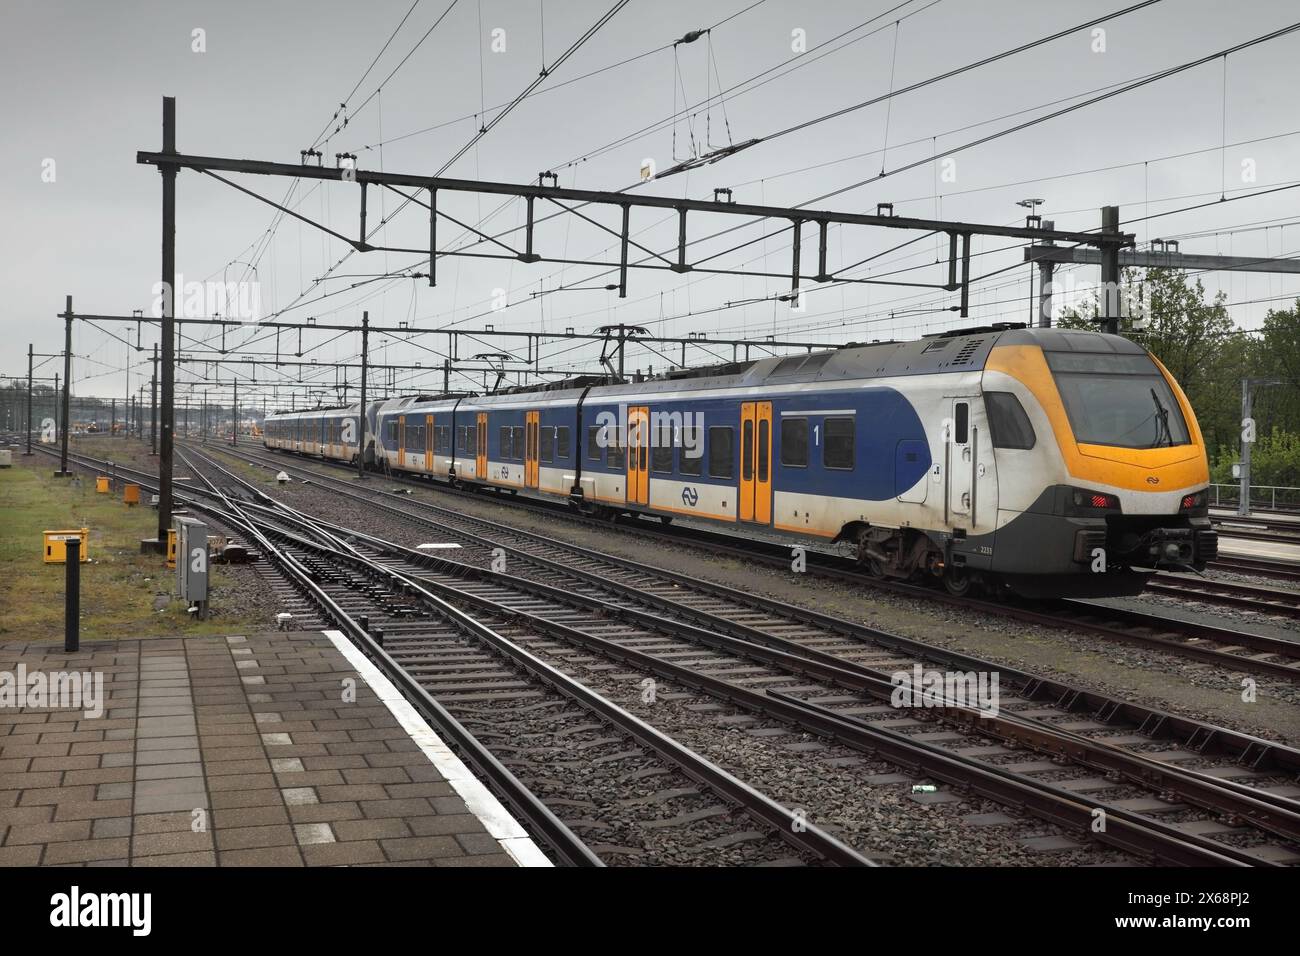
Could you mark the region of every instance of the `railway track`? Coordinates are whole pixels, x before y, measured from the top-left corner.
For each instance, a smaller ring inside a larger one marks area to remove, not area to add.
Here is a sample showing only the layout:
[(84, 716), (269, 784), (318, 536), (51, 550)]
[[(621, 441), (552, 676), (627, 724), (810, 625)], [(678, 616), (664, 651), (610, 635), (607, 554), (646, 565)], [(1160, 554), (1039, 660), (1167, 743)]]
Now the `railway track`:
[[(717, 614), (717, 588), (700, 596), (704, 603), (684, 604), (682, 581), (622, 583), (618, 578), (619, 567), (609, 567), (608, 556), (591, 557), (578, 548), (560, 563), (518, 548), (520, 541), (538, 538), (524, 533), (507, 545), (499, 531), (489, 540), (466, 534), (462, 541), (486, 554), (491, 547), (500, 551), (504, 544), (514, 556), (522, 556), (543, 567), (543, 573), (536, 576), (513, 566), (511, 576), (494, 579), (494, 587), (519, 590), (526, 578), (533, 591), (515, 596), (513, 605), (498, 593), (492, 597), (520, 614), (522, 606), (535, 608), (539, 588), (550, 588), (549, 596), (571, 616), (577, 592), (598, 605), (584, 608), (604, 621), (615, 615), (633, 615), (632, 625), (655, 619), (672, 621), (678, 641), (704, 643), (709, 651), (662, 643), (673, 636), (672, 631), (654, 638), (632, 629), (629, 646), (620, 640), (599, 650), (616, 658), (635, 661), (640, 667), (684, 683), (700, 685), (716, 679), (722, 683), (710, 689), (717, 697), (734, 701), (742, 698), (750, 708), (766, 713), (779, 704), (786, 719), (798, 719), (788, 708), (800, 711), (805, 719), (838, 720), (849, 717), (849, 726), (810, 728), (842, 740), (851, 739), (866, 750), (866, 740), (849, 732), (862, 730), (857, 724), (871, 725), (862, 715), (874, 713), (874, 720), (887, 723), (898, 718), (898, 711), (882, 702), (894, 686), (889, 671), (911, 663), (889, 646), (869, 651), (853, 643), (827, 650), (835, 637), (805, 624), (756, 615), (752, 605), (741, 618)], [(1115, 747), (1080, 735), (1067, 744), (1047, 719), (1017, 716), (1015, 726), (1001, 724), (997, 735), (1005, 745), (1034, 747), (1055, 757), (1071, 752), (1072, 746), (1086, 748), (1079, 760), (1083, 774), (1064, 781), (1071, 786), (1124, 792), (1118, 781), (1151, 781), (1151, 772), (1169, 773), (1169, 764), (1127, 751), (1124, 758), (1115, 758)], [(409, 563), (434, 562), (443, 570), (454, 569), (454, 575), (464, 576), (473, 566), (404, 549), (383, 541), (373, 545)], [(1288, 772), (1242, 771), (1242, 776), (1253, 777), (1252, 786), (1232, 786), (1236, 796), (1254, 800), (1270, 792), (1258, 788), (1284, 780)], [(1067, 706), (1051, 717), (1092, 732), (1122, 736), (1125, 729), (1091, 721), (1079, 722)], [(1086, 774), (1103, 766), (1099, 753), (1106, 753), (1108, 759), (1143, 761), (1143, 770), (1131, 763), (1126, 771), (1110, 770), (1111, 778), (1099, 780)], [(808, 697), (809, 659), (829, 670), (820, 676), (833, 686), (821, 687), (819, 697)], [(963, 739), (958, 734), (956, 750), (971, 754), (1005, 756), (974, 739)], [(1224, 764), (1208, 767), (1210, 774), (1192, 773), (1200, 783), (1216, 779), (1214, 773), (1232, 775), (1242, 768)], [(1170, 807), (1150, 803), (1152, 796), (1131, 793), (1116, 799), (1137, 806), (1166, 810)], [(737, 655), (735, 660), (716, 661), (719, 642), (740, 641), (743, 646), (727, 648)], [(1261, 855), (1287, 859), (1292, 851), (1285, 846), (1267, 845), (1256, 848)], [(438, 520), (424, 519), (446, 535), (454, 530), (455, 521), (440, 513)], [(687, 672), (674, 668), (673, 655), (693, 655), (693, 667)], [(777, 685), (781, 682), (801, 681), (806, 685), (799, 694), (783, 692)], [(1278, 809), (1288, 815), (1296, 811), (1294, 800), (1278, 797)], [(668, 656), (645, 655), (637, 645), (648, 641)], [(872, 703), (856, 697), (844, 699), (843, 688), (876, 696)], [(1049, 761), (1041, 763), (1037, 772), (1055, 776), (1061, 768)], [(466, 599), (464, 591), (449, 580), (440, 578), (433, 583), (460, 592), (460, 599)], [(1208, 820), (1187, 820), (1187, 825), (1212, 830), (1218, 825)], [(1014, 703), (1043, 715), (1045, 709), (1026, 699)], [(767, 673), (762, 666), (772, 667), (775, 654), (786, 673)], [(384, 504), (408, 518), (412, 502), (403, 501), (404, 508)], [(1181, 793), (1187, 782), (1167, 784), (1166, 793)], [(988, 717), (975, 717), (983, 735), (989, 735)], [(740, 679), (723, 680), (717, 676), (718, 670), (731, 674), (744, 673)], [(948, 753), (931, 753), (930, 759), (949, 758)], [(376, 494), (370, 491), (364, 499), (373, 503)], [(756, 681), (762, 692), (745, 686)], [(645, 576), (644, 569), (632, 568), (634, 574)], [(1224, 805), (1216, 805), (1217, 812), (1229, 812)], [(551, 548), (555, 543), (543, 538), (542, 543)], [(492, 574), (480, 567), (473, 570), (481, 574)], [(843, 715), (836, 714), (836, 706), (846, 709)], [(694, 632), (682, 637), (682, 627)], [(555, 595), (569, 595), (567, 602)], [(587, 642), (601, 639), (587, 635)], [(411, 567), (402, 573), (416, 574)], [(1191, 751), (1179, 755), (1186, 760)], [(426, 573), (420, 580), (431, 581)]]
[[(508, 620), (497, 630), (362, 555), (317, 522), (221, 475), (215, 481), (205, 465), (178, 454), (205, 492), (229, 511), (183, 492), (177, 500), (248, 532), (318, 611), (359, 645), (490, 783), (563, 862), (581, 865), (612, 863), (766, 865), (816, 864), (871, 865), (872, 861), (721, 768), (545, 662), (513, 639), (521, 636)], [(104, 462), (70, 455), (76, 465), (102, 470)], [(153, 487), (144, 473), (118, 466), (119, 473), (140, 476), (142, 486)], [(601, 809), (600, 820), (590, 819), (586, 807)]]
[(1217, 581), (1190, 575), (1158, 574), (1148, 582), (1147, 592), (1178, 596), (1191, 600), (1237, 608), (1294, 619), (1300, 619), (1300, 592), (1245, 584)]
[[(487, 614), (502, 627), (523, 628), (524, 644), (559, 640), (712, 694), (715, 699), (802, 726), (830, 740), (921, 770), (938, 779), (1082, 832), (1099, 811), (1109, 823), (1100, 840), (1153, 861), (1249, 865), (1299, 859), (1294, 842), (1300, 831), (1300, 805), (1280, 790), (1300, 754), (1218, 728), (1194, 728), (1185, 750), (1157, 751), (1154, 756), (1120, 746), (1126, 721), (1114, 719), (1127, 705), (1104, 702), (1094, 716), (1108, 715), (1105, 722), (1078, 720), (1077, 691), (1050, 721), (1042, 701), (1015, 695), (1002, 701), (1014, 712), (998, 717), (946, 700), (903, 721), (917, 726), (913, 735), (885, 726), (901, 718), (889, 700), (897, 685), (888, 672), (909, 662), (896, 648), (881, 645), (856, 662), (819, 648), (831, 634), (776, 634), (753, 623), (725, 617), (706, 607), (682, 605), (681, 581), (668, 581), (669, 598), (643, 583), (615, 586), (608, 567), (585, 571), (581, 599), (573, 585), (574, 561), (553, 562), (546, 572), (561, 579), (554, 585), (512, 569), (511, 576), (408, 549), (281, 508), (249, 503), (285, 547), (304, 550), (294, 561), (319, 579), (368, 596), (388, 627), (365, 623), (389, 649), (404, 625), (419, 627), (408, 599), (393, 603), (393, 594), (472, 603), (479, 626)], [(1182, 736), (1177, 718), (1145, 712), (1141, 744), (1159, 748), (1163, 730)], [(324, 601), (359, 628), (359, 615), (326, 591)], [(605, 635), (574, 627), (574, 611), (604, 624)], [(263, 493), (214, 462), (214, 466), (256, 498)], [(1018, 761), (1005, 748), (1034, 751), (1047, 759)], [(927, 734), (926, 723), (937, 716), (954, 729)], [(610, 618), (617, 618), (624, 641), (607, 637)], [(656, 653), (643, 649), (646, 642), (677, 641)], [(679, 617), (695, 617), (722, 626), (714, 631)], [(554, 602), (549, 614), (537, 606), (541, 597)], [(363, 576), (345, 577), (340, 562)], [(467, 575), (477, 583), (479, 594), (464, 585)], [(652, 623), (660, 633), (637, 632)], [(431, 565), (450, 578), (428, 574)], [(481, 593), (486, 585), (506, 592)], [(716, 606), (717, 593), (702, 597)]]
[(1262, 559), (1221, 557), (1208, 565), (1207, 570), (1211, 570), (1247, 576), (1272, 579), (1300, 584), (1300, 564)]
[[(951, 596), (937, 589), (876, 578), (861, 570), (853, 560), (820, 551), (806, 552), (808, 572), (857, 585), (992, 614), (1040, 626), (1078, 629), (1120, 643), (1134, 644), (1232, 670), (1295, 680), (1300, 679), (1300, 643), (1206, 622), (1188, 622), (1153, 613), (1085, 600), (1066, 600), (1033, 604)], [(619, 527), (679, 545), (704, 546), (714, 553), (731, 555), (789, 569), (791, 546), (691, 528), (666, 528), (634, 519), (621, 523)], [(298, 458), (246, 451), (232, 452), (249, 463), (308, 477), (315, 482), (327, 482), (331, 488), (352, 490), (352, 483), (304, 466)], [(586, 524), (609, 525), (548, 507), (544, 510)], [(430, 482), (395, 479), (384, 479), (428, 489)], [(1252, 609), (1273, 614), (1271, 609), (1258, 604)], [(523, 500), (512, 496), (503, 499), (512, 503)], [(441, 509), (446, 515), (459, 515), (447, 509)], [(420, 506), (439, 507), (420, 501)]]

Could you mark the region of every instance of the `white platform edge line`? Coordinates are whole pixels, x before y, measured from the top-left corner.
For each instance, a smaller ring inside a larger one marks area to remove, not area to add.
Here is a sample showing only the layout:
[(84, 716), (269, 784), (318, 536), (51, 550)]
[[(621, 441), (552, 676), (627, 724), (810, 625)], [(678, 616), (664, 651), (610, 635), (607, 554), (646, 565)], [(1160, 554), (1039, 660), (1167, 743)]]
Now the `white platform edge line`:
[(550, 867), (554, 865), (528, 835), (522, 826), (449, 748), (385, 675), (339, 630), (324, 630), (324, 634), (363, 678), (466, 804), (469, 810), (481, 821), (488, 832), (521, 867)]

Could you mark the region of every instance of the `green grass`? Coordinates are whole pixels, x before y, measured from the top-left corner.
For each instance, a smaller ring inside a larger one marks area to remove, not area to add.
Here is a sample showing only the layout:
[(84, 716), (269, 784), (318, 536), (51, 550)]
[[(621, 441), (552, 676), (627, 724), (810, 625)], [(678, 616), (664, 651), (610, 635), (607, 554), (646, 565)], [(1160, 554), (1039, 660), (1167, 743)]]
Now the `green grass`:
[[(144, 504), (130, 508), (123, 504), (120, 482), (111, 494), (96, 494), (94, 478), (83, 474), (79, 481), (52, 477), (57, 461), (41, 456), (25, 460), (16, 455), (14, 468), (0, 470), (0, 640), (55, 640), (64, 633), (65, 565), (43, 562), (43, 531), (89, 527), (89, 562), (81, 564), (81, 635), (84, 640), (235, 632), (254, 622), (228, 617), (215, 621), (194, 621), (174, 595), (174, 570), (167, 567), (162, 554), (140, 554), (140, 540), (156, 536), (157, 513), (148, 507), (148, 495), (141, 491)], [(211, 588), (227, 583), (221, 568), (212, 567)], [(154, 608), (165, 597), (169, 600), (160, 611)]]

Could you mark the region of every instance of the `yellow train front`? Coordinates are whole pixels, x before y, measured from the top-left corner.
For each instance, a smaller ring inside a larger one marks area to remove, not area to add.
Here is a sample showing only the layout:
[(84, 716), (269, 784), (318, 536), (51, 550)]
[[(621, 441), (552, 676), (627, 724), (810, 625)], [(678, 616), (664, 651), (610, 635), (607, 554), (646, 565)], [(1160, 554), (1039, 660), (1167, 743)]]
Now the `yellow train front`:
[(1194, 413), (1182, 389), (1160, 362), (1138, 345), (1122, 337), (1089, 332), (1026, 329), (1003, 332), (988, 355), (981, 384), (987, 405), (991, 395), (1013, 394), (1027, 415), (1025, 448), (998, 448), (999, 520), (990, 570), (1004, 584), (1026, 596), (1137, 594), (1149, 573), (1157, 568), (1202, 568), (1217, 555), (1217, 536), (1210, 526), (1206, 494), (1209, 478), (1206, 447)]

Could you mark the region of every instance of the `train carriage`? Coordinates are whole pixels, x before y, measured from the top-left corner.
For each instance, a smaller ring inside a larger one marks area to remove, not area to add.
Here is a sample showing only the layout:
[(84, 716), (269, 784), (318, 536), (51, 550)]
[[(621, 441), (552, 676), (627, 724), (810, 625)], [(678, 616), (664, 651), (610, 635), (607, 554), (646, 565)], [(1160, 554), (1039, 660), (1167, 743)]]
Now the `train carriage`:
[[(1162, 365), (1132, 341), (1099, 333), (998, 326), (902, 343), (891, 342), (762, 360), (617, 385), (580, 381), (472, 398), (400, 398), (367, 409), (366, 460), (387, 468), (485, 488), (564, 499), (585, 513), (688, 517), (758, 533), (849, 544), (872, 574), (896, 578), (937, 577), (958, 594), (978, 584), (1036, 596), (1137, 593), (1150, 570), (1162, 566), (1202, 568), (1217, 550), (1204, 499), (1209, 477), (1204, 442), (1187, 399)], [(307, 413), (273, 418), (267, 445), (355, 460), (357, 444), (339, 444)]]

